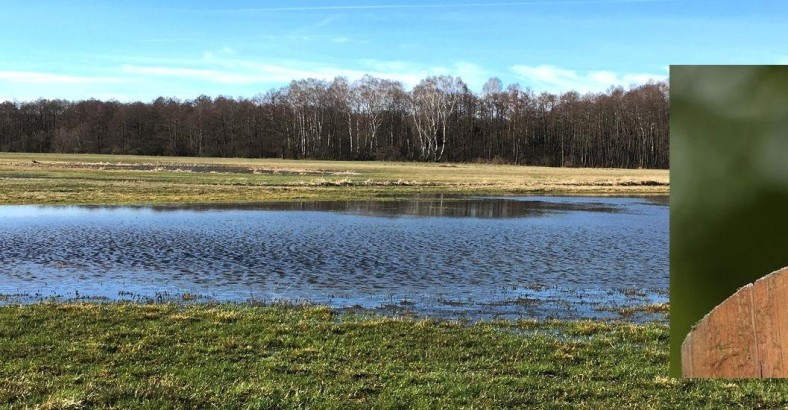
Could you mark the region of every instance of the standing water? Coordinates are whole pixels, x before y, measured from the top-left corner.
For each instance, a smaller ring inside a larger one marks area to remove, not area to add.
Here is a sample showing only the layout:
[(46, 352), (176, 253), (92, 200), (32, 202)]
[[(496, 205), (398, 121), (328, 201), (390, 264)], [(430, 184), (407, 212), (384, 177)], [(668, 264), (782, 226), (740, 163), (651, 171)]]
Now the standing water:
[(351, 307), (403, 311), (442, 317), (530, 317), (585, 318), (614, 317), (613, 309), (667, 301), (668, 279), (668, 199), (635, 198), (510, 197), (500, 198), (439, 199), (384, 202), (305, 202), (226, 206), (156, 207), (0, 206), (0, 299), (6, 303), (29, 302), (48, 298), (130, 300), (308, 301), (343, 308)]

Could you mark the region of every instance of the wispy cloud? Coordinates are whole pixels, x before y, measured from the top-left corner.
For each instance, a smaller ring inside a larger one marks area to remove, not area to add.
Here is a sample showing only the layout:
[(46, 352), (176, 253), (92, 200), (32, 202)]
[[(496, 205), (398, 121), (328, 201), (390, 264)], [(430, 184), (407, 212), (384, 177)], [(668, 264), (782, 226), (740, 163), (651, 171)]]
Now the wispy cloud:
[(22, 71), (6, 71), (0, 70), (0, 80), (3, 80), (18, 83), (42, 83), (65, 84), (80, 84), (103, 83), (116, 83), (123, 82), (123, 79), (115, 77), (87, 76), (78, 76), (49, 73)]
[(208, 77), (217, 74), (215, 70), (195, 69), (178, 67), (178, 68), (171, 67), (153, 66), (124, 65), (120, 68), (124, 73), (167, 76), (192, 77)]
[(433, 66), (429, 65), (425, 65), (399, 60), (377, 60), (367, 59), (360, 61), (360, 65), (371, 75), (378, 77), (400, 81), (407, 86), (414, 86), (424, 79), (429, 76), (444, 75), (458, 76), (473, 89), (480, 89), (484, 82), (492, 76), (488, 70), (476, 64), (464, 61), (459, 61), (450, 65)]
[(605, 4), (670, 2), (678, 0), (559, 0), (555, 1), (539, 0), (533, 1), (507, 2), (469, 3), (417, 4), (389, 4), (365, 5), (321, 6), (267, 7), (238, 9), (214, 10), (212, 11), (239, 12), (237, 11), (251, 12), (255, 11), (262, 12), (288, 12), (311, 11), (341, 11), (364, 10), (407, 9), (447, 9), (470, 8), (505, 7), (516, 7), (539, 6), (547, 5), (554, 6), (585, 4)]
[(178, 78), (186, 80), (196, 80), (220, 84), (246, 85), (284, 83), (294, 80), (305, 78), (313, 78), (326, 79), (349, 74), (347, 70), (329, 68), (313, 71), (271, 64), (264, 64), (244, 63), (231, 68), (210, 68), (212, 69), (160, 66), (122, 65), (123, 73), (148, 76), (158, 76)]
[(659, 81), (667, 78), (667, 73), (617, 73), (609, 71), (592, 71), (584, 73), (579, 73), (573, 70), (547, 65), (532, 66), (522, 65), (516, 65), (509, 68), (527, 86), (535, 90), (564, 91), (574, 90), (580, 92), (595, 92), (604, 91), (612, 85), (619, 86), (626, 86), (645, 83), (651, 80)]
[(299, 31), (311, 31), (323, 27), (328, 26), (342, 17), (339, 15), (333, 15), (335, 16), (330, 16), (323, 19), (313, 24), (311, 24), (298, 30)]
[(190, 38), (184, 37), (180, 38), (153, 38), (143, 39), (137, 40), (144, 43), (166, 43), (187, 42), (191, 42), (199, 39), (192, 37)]
[[(459, 76), (473, 90), (478, 92), (489, 77), (500, 76), (506, 81), (518, 82), (534, 90), (556, 92), (570, 90), (585, 92), (604, 91), (612, 85), (628, 86), (666, 78), (668, 73), (617, 73), (610, 71), (593, 71), (584, 73), (548, 65), (532, 66), (522, 65), (512, 66), (509, 73), (492, 72), (487, 68), (471, 62), (461, 61), (443, 65), (429, 65), (409, 61), (364, 59), (348, 61), (335, 65), (306, 61), (284, 60), (264, 61), (254, 58), (242, 58), (233, 49), (223, 48), (200, 54), (190, 59), (127, 59), (128, 62), (105, 68), (103, 76), (82, 76), (26, 71), (0, 71), (0, 84), (4, 84), (4, 97), (9, 94), (17, 98), (56, 97), (117, 99), (122, 100), (154, 98), (159, 94), (183, 93), (187, 90), (196, 90), (195, 94), (206, 92), (223, 93), (245, 92), (283, 86), (294, 80), (313, 78), (329, 81), (337, 77), (344, 77), (353, 82), (366, 74), (400, 82), (407, 88), (411, 88), (427, 77), (437, 75)], [(123, 85), (116, 87), (107, 86), (115, 83)]]
[(285, 84), (293, 80), (311, 78), (330, 80), (336, 77), (345, 77), (352, 81), (360, 78), (366, 74), (378, 77), (402, 82), (406, 87), (411, 87), (430, 75), (450, 75), (459, 76), (473, 88), (479, 88), (488, 77), (486, 71), (478, 65), (466, 62), (459, 62), (449, 66), (429, 66), (401, 61), (364, 60), (352, 62), (353, 68), (334, 66), (311, 62), (293, 61), (270, 63), (230, 58), (219, 58), (214, 54), (205, 55), (203, 60), (187, 64), (123, 64), (120, 70), (126, 75), (169, 77), (187, 80), (195, 80), (219, 84), (247, 85), (262, 84), (266, 85)]

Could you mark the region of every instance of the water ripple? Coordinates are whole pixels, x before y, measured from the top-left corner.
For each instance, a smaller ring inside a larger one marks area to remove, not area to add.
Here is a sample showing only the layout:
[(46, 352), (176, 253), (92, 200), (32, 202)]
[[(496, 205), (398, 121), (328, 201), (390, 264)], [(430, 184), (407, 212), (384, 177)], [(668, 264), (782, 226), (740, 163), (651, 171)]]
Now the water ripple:
[(54, 207), (0, 206), (0, 294), (89, 295), (118, 299), (127, 294), (148, 297), (162, 292), (197, 294), (220, 300), (276, 299), (309, 300), (340, 306), (376, 307), (403, 300), (427, 313), (430, 306), (451, 306), (451, 311), (512, 311), (530, 315), (536, 308), (525, 303), (502, 303), (531, 295), (528, 289), (541, 288), (606, 295), (612, 289), (648, 289), (650, 295), (665, 292), (668, 284), (668, 209), (663, 203), (624, 198), (500, 198), (469, 201), (416, 201), (384, 204), (372, 202), (290, 203), (291, 211), (283, 204), (237, 208)]

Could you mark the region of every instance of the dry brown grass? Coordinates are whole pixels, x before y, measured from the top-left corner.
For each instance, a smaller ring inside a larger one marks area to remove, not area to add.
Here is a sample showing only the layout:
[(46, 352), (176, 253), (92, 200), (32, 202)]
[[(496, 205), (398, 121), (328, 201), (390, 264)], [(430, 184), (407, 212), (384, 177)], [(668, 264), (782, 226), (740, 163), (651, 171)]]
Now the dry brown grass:
[(534, 167), (506, 165), (339, 161), (156, 157), (97, 155), (17, 154), (2, 153), (0, 157), (0, 203), (10, 204), (39, 203), (166, 203), (346, 199), (383, 199), (430, 193), (515, 195), (530, 194), (620, 195), (663, 195), (669, 192), (669, 175), (667, 170), (640, 170)]

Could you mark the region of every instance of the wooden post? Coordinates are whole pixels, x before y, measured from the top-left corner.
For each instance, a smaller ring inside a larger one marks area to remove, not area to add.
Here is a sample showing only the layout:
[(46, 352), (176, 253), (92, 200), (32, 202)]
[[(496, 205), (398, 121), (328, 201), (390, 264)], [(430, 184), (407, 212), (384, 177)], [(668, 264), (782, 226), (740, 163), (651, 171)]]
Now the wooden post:
[(781, 378), (788, 377), (788, 266), (763, 277), (754, 282), (743, 287), (716, 307), (698, 322), (682, 343), (682, 373), (684, 377), (697, 378)]

